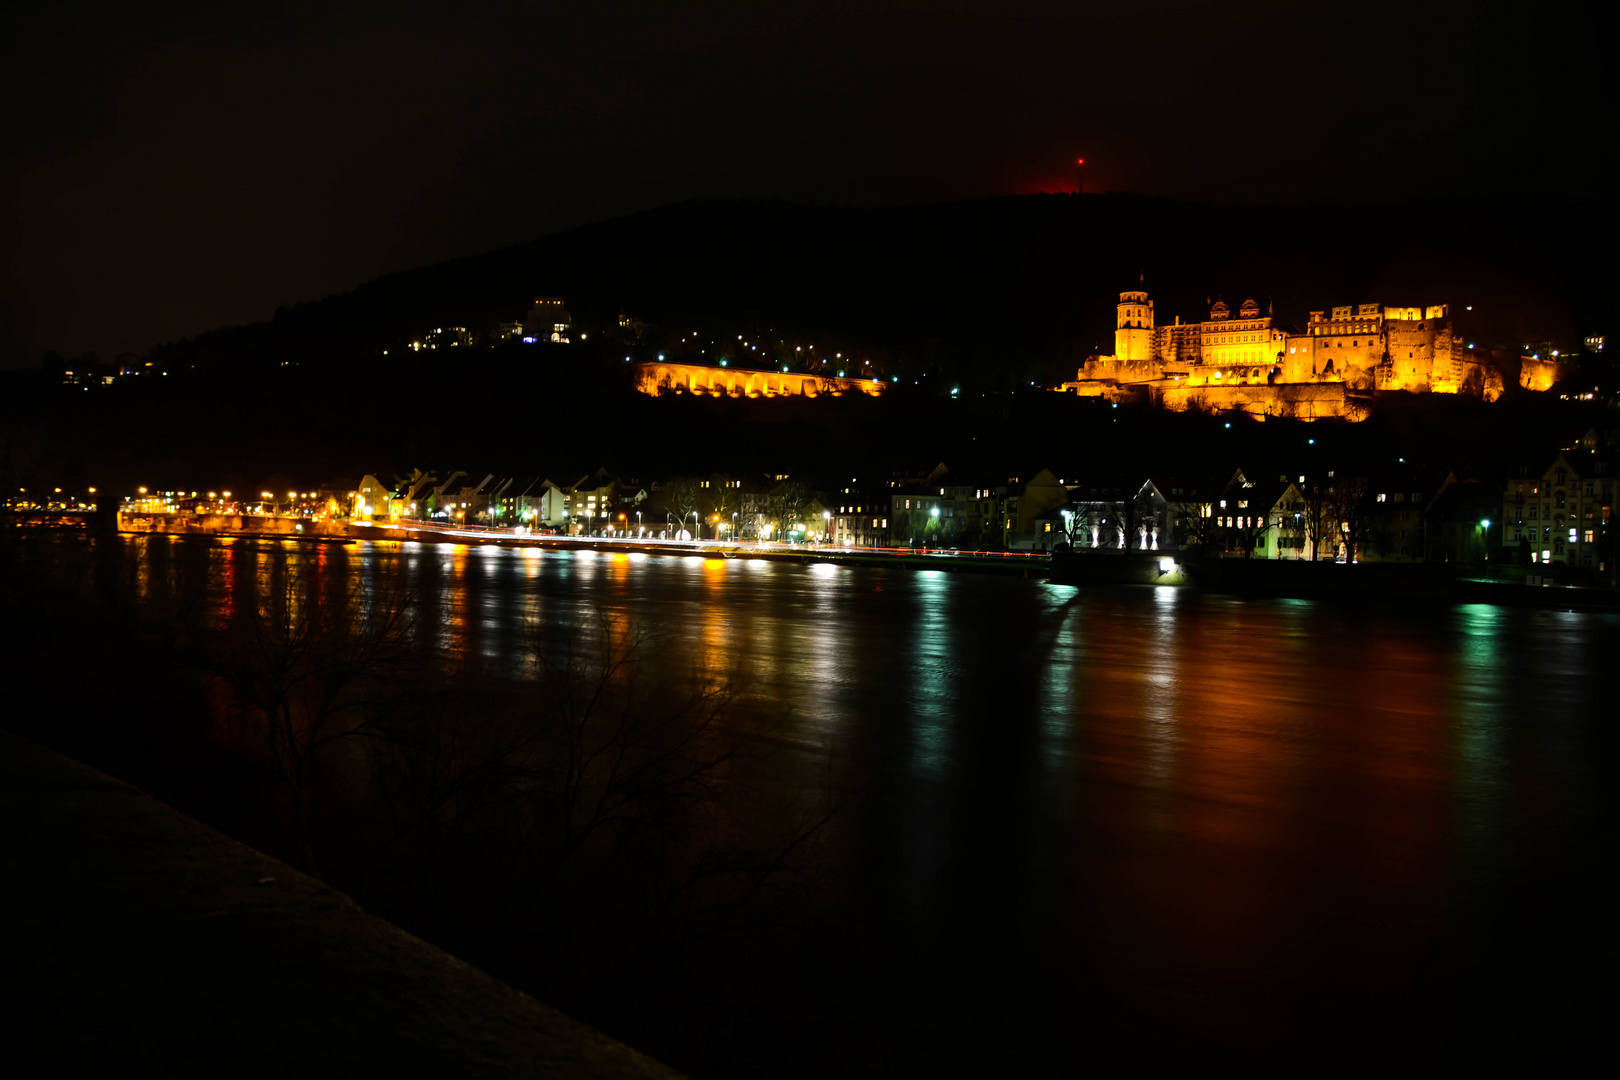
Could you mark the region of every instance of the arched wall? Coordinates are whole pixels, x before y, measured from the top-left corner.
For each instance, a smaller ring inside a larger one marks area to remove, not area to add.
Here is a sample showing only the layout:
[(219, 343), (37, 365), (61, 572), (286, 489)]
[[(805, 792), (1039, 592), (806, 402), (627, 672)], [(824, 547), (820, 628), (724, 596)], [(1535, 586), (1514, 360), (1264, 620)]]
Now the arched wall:
[(741, 397), (819, 396), (828, 392), (840, 395), (854, 392), (879, 397), (888, 387), (879, 380), (844, 378), (827, 378), (799, 373), (716, 368), (703, 365), (655, 363), (637, 365), (635, 375), (637, 390), (650, 395), (679, 392), (703, 395)]

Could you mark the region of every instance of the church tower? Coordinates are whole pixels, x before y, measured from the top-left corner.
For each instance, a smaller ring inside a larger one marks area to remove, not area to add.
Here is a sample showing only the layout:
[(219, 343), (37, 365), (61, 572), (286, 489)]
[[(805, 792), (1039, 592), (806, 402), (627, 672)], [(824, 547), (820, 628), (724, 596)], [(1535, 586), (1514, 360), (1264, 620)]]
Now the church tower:
[(1152, 303), (1146, 291), (1129, 291), (1121, 293), (1117, 309), (1117, 319), (1115, 345), (1115, 359), (1120, 362), (1146, 362), (1152, 360), (1152, 344), (1154, 320)]

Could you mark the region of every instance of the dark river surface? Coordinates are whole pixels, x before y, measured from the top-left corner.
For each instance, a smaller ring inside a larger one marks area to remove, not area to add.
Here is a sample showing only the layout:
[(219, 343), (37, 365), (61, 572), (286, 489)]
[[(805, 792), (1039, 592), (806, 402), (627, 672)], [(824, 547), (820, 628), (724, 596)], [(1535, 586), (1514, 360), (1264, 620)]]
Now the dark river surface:
[[(212, 544), (210, 558), (250, 574), (283, 560), (316, 562), (370, 581), (400, 581), (440, 633), (438, 648), (507, 680), (531, 678), (525, 631), (538, 623), (592, 648), (591, 627), (615, 619), (654, 635), (670, 683), (699, 672), (735, 688), (737, 714), (776, 718), (776, 796), (791, 801), (828, 782), (838, 806), (822, 872), (838, 884), (834, 917), (880, 943), (870, 971), (841, 958), (857, 987), (830, 983), (911, 1062), (997, 1060), (1047, 1066), (1310, 1055), (1309, 1062), (1494, 1059), (1509, 1052), (1555, 1053), (1587, 1038), (1612, 971), (1609, 792), (1620, 620), (1612, 615), (1475, 606), (1357, 605), (1219, 597), (1169, 588), (1076, 589), (1031, 578), (722, 559), (427, 545)], [(779, 977), (813, 979), (802, 956)]]

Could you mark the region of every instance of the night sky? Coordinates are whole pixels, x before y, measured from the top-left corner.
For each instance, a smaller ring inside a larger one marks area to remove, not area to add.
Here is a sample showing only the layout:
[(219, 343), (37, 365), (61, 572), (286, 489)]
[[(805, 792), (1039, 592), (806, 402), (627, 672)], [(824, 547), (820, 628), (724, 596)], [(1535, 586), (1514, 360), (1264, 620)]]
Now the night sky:
[[(1613, 161), (1610, 93), (1594, 5), (1208, 3), (1180, 0), (1122, 3), (752, 2), (98, 4), (60, 1), (11, 6), (0, 23), (0, 367), (38, 362), (45, 349), (112, 356), (213, 327), (268, 318), (277, 306), (343, 291), (381, 273), (476, 253), (582, 223), (698, 197), (750, 197), (868, 206), (1073, 188), (1075, 156), (1088, 158), (1087, 187), (1220, 202), (1381, 200), (1514, 194), (1607, 202)], [(1350, 232), (1342, 242), (1376, 242), (1376, 234)]]

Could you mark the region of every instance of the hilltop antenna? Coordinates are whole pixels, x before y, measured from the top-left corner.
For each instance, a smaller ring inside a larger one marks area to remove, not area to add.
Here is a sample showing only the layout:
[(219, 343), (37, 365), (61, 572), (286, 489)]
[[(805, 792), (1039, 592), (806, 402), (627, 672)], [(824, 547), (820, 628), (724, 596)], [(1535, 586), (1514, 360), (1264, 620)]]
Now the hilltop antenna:
[(1077, 160), (1077, 194), (1084, 195), (1083, 170), (1085, 161), (1084, 157)]

